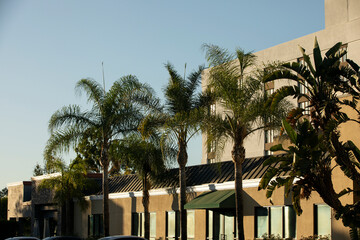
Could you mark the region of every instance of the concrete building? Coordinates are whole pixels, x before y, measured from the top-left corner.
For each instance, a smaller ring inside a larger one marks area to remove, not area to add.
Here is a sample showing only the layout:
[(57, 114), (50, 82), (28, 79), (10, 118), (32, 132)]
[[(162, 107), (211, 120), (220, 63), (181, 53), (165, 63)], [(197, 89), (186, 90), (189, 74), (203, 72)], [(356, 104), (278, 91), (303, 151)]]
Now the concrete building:
[[(268, 132), (265, 139), (265, 132), (258, 132), (247, 139), (245, 143), (247, 159), (243, 168), (243, 184), (245, 199), (245, 239), (261, 239), (264, 233), (278, 235), (282, 238), (292, 237), (298, 239), (315, 234), (328, 236), (332, 239), (349, 239), (348, 228), (343, 227), (342, 222), (335, 219), (332, 211), (315, 192), (309, 201), (302, 201), (303, 215), (295, 216), (290, 200), (284, 197), (284, 189), (277, 189), (272, 199), (273, 205), (265, 196), (265, 191), (258, 191), (258, 184), (266, 169), (262, 164), (265, 159), (269, 149), (273, 143), (274, 133)], [(204, 140), (203, 147), (202, 165), (187, 167), (188, 202), (186, 206), (188, 210), (188, 239), (234, 239), (235, 235), (233, 165), (231, 161), (231, 148), (229, 143), (225, 148), (221, 163), (210, 163), (213, 156), (208, 150)], [(310, 54), (316, 36), (324, 52), (339, 41), (348, 52), (347, 57), (360, 64), (360, 0), (325, 0), (325, 29), (317, 32), (255, 53), (259, 64), (275, 61), (289, 62), (301, 61), (301, 55), (298, 46), (303, 46)], [(143, 235), (143, 215), (141, 181), (134, 175), (110, 178), (110, 234)], [(164, 181), (163, 183), (153, 184), (150, 194), (150, 217), (151, 239), (178, 239), (179, 230), (178, 209), (178, 190), (176, 181)], [(57, 221), (56, 210), (50, 198), (44, 198), (36, 189), (38, 179), (34, 179), (30, 184), (32, 189), (31, 200), (24, 197), (30, 183), (24, 182), (9, 185), (9, 218), (20, 218), (31, 215), (34, 232), (37, 218), (39, 226), (47, 221)], [(102, 230), (102, 199), (101, 190), (88, 195), (89, 208), (83, 211), (75, 204), (74, 215), (75, 231), (77, 235), (85, 238), (100, 235)], [(360, 126), (351, 122), (342, 126), (341, 131), (342, 140), (351, 139), (360, 147)], [(335, 189), (343, 189), (354, 184), (348, 178), (344, 177), (341, 171), (334, 171)], [(293, 84), (289, 81), (278, 81), (268, 85), (268, 89), (277, 89), (284, 85)], [(355, 196), (348, 194), (341, 199), (345, 202), (351, 203), (355, 201)], [(203, 87), (206, 87), (208, 69), (203, 72)], [(305, 104), (293, 99), (293, 105)], [(173, 169), (173, 176), (177, 176), (177, 169)], [(38, 231), (45, 231), (44, 227)]]
[[(325, 0), (325, 29), (275, 46), (258, 52), (253, 53), (257, 56), (257, 62), (259, 66), (268, 63), (276, 61), (283, 62), (297, 62), (302, 60), (302, 55), (299, 49), (299, 45), (307, 50), (307, 54), (311, 55), (313, 49), (315, 37), (317, 37), (318, 41), (323, 53), (338, 42), (342, 42), (344, 47), (347, 51), (347, 58), (359, 63), (360, 61), (360, 0)], [(246, 139), (244, 143), (246, 151), (246, 157), (256, 157), (268, 154), (273, 141), (276, 136), (276, 132), (272, 131), (265, 132), (263, 131), (258, 131)], [(208, 148), (206, 142), (206, 135), (203, 133), (202, 162), (203, 164), (211, 162), (214, 157), (213, 152), (208, 152)], [(295, 84), (291, 81), (281, 80), (267, 85), (268, 90), (273, 89), (274, 91), (285, 85)], [(227, 161), (231, 160), (231, 153), (232, 145), (229, 141), (225, 146), (224, 153), (221, 158), (221, 161)], [(354, 131), (342, 135), (349, 139), (353, 139), (356, 143), (360, 143), (360, 136)], [(207, 87), (209, 70), (207, 69), (203, 72), (202, 79), (202, 86), (204, 90)], [(307, 104), (304, 102), (300, 102), (296, 99), (288, 99), (296, 106), (299, 104)], [(217, 111), (222, 111), (221, 106), (216, 104)]]

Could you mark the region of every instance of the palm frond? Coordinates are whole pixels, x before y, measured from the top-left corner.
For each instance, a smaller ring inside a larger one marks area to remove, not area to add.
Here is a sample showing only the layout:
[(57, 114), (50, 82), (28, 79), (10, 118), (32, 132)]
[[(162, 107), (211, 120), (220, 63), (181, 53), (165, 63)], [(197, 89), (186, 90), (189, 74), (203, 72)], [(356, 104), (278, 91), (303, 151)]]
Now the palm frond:
[(92, 79), (86, 78), (88, 79), (82, 79), (78, 81), (75, 88), (77, 93), (80, 95), (84, 90), (88, 97), (88, 103), (92, 102), (94, 103), (93, 107), (94, 107), (100, 111), (101, 106), (102, 106), (105, 95), (105, 90), (101, 86), (99, 83)]
[(75, 105), (69, 105), (71, 106), (66, 106), (59, 110), (54, 113), (51, 117), (49, 121), (49, 129), (51, 133), (55, 130), (60, 128), (65, 125), (76, 126), (80, 129), (85, 129), (91, 126), (95, 126), (99, 123), (92, 121), (97, 119), (95, 114), (91, 112), (82, 112), (79, 106)]
[(220, 47), (216, 45), (210, 44), (204, 44), (202, 45), (202, 49), (205, 53), (205, 55), (207, 62), (208, 62), (210, 67), (214, 67), (219, 65), (226, 64), (231, 61), (235, 59), (235, 55), (228, 52), (228, 50)]
[(68, 152), (71, 147), (75, 147), (79, 142), (83, 136), (84, 132), (75, 126), (76, 127), (70, 127), (65, 130), (61, 131), (57, 131), (52, 133), (46, 145), (44, 152), (44, 158), (47, 159), (51, 159), (56, 153), (63, 152)]

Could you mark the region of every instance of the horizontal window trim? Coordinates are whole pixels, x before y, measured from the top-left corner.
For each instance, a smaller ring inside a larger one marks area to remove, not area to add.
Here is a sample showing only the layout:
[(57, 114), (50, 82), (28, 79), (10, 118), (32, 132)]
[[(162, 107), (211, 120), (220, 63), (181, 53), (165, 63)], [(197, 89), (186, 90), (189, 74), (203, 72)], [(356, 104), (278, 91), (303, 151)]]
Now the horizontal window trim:
[[(189, 193), (196, 192), (201, 192), (217, 190), (231, 190), (235, 189), (235, 181), (228, 181), (230, 182), (221, 183), (207, 184), (195, 186), (187, 187), (186, 191)], [(155, 196), (168, 195), (176, 193), (180, 193), (180, 188), (172, 189), (174, 188), (164, 188), (162, 189), (154, 189), (149, 191), (149, 196)], [(109, 194), (109, 199), (116, 199), (134, 197), (142, 197), (143, 194), (141, 190), (136, 192), (131, 192), (113, 193)], [(261, 179), (248, 179), (243, 181), (243, 188), (257, 188), (259, 185)], [(100, 195), (93, 195), (85, 197), (86, 200), (102, 200), (104, 196)]]

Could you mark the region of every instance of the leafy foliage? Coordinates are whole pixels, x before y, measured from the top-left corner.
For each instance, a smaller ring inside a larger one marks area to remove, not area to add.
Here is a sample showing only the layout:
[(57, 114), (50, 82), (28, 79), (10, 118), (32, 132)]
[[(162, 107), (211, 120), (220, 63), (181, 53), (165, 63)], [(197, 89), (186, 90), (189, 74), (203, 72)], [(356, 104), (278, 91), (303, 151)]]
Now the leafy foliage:
[(61, 174), (59, 176), (53, 177), (46, 179), (42, 180), (39, 186), (43, 189), (52, 189), (54, 192), (54, 200), (60, 205), (58, 206), (64, 205), (66, 201), (71, 200), (75, 198), (79, 201), (81, 207), (84, 209), (87, 207), (87, 203), (84, 198), (85, 196), (85, 190), (91, 189), (93, 184), (86, 176), (87, 173), (84, 162), (74, 161), (67, 167), (62, 161), (59, 160), (55, 163), (57, 171)]
[(58, 152), (67, 151), (71, 148), (76, 148), (83, 141), (91, 140), (96, 141), (95, 148), (93, 153), (98, 155), (97, 161), (90, 159), (94, 163), (100, 165), (103, 173), (103, 192), (104, 234), (109, 236), (109, 217), (108, 188), (108, 171), (112, 160), (109, 154), (112, 145), (126, 135), (137, 130), (139, 124), (145, 113), (151, 109), (159, 107), (159, 101), (154, 96), (153, 90), (146, 84), (140, 83), (135, 76), (129, 75), (121, 78), (115, 82), (108, 92), (103, 89), (100, 84), (93, 80), (89, 79), (82, 79), (77, 83), (76, 88), (80, 93), (85, 92), (88, 98), (88, 102), (92, 105), (90, 110), (84, 111), (77, 105), (72, 105), (64, 107), (53, 114), (49, 122), (49, 128), (51, 135), (44, 152), (45, 158), (50, 164)]
[(0, 192), (0, 198), (7, 197), (8, 193), (8, 191), (7, 187), (4, 187)]
[[(282, 87), (270, 98), (273, 104), (288, 96), (296, 98), (306, 98), (310, 103), (310, 121), (303, 114), (303, 109), (292, 110), (292, 115), (283, 121), (283, 129), (293, 145), (286, 149), (282, 145), (274, 146), (271, 151), (284, 151), (286, 155), (274, 156), (267, 160), (264, 164), (270, 167), (260, 182), (259, 189), (266, 189), (266, 195), (269, 199), (276, 188), (284, 186), (286, 194), (292, 193), (292, 200), (298, 215), (302, 212), (300, 199), (308, 199), (313, 191), (317, 192), (327, 204), (335, 210), (337, 219), (341, 218), (345, 226), (349, 226), (352, 230), (351, 235), (355, 236), (360, 225), (358, 202), (344, 205), (341, 201), (341, 197), (355, 191), (349, 187), (338, 192), (334, 190), (332, 173), (338, 166), (346, 176), (355, 182), (360, 182), (360, 157), (359, 150), (351, 140), (344, 143), (340, 141), (339, 125), (348, 121), (359, 121), (351, 118), (343, 111), (343, 106), (348, 106), (358, 113), (357, 107), (359, 79), (358, 67), (352, 60), (347, 60), (350, 66), (344, 66), (340, 64), (340, 59), (347, 53), (340, 49), (342, 43), (337, 43), (322, 56), (319, 45), (316, 39), (313, 52), (314, 62), (310, 61), (309, 55), (305, 54), (305, 50), (300, 47), (305, 63), (287, 63), (282, 65), (283, 69), (278, 70), (266, 77), (266, 81), (271, 81), (279, 79), (292, 79), (300, 85)], [(339, 98), (339, 93), (350, 94), (351, 100)], [(306, 95), (300, 91), (300, 87), (307, 88)], [(332, 164), (334, 160), (336, 164), (334, 168)]]
[(39, 163), (37, 163), (34, 168), (33, 172), (33, 176), (40, 176), (44, 174), (45, 173), (45, 169), (43, 169)]

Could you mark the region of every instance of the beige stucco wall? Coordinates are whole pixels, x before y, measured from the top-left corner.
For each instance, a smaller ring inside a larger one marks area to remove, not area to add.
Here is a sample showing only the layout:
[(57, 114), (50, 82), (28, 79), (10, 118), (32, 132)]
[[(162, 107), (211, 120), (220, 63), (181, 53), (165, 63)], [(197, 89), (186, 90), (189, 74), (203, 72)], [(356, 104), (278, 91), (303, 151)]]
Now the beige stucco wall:
[(329, 27), (333, 25), (337, 25), (348, 21), (352, 21), (360, 17), (360, 1), (356, 0), (325, 0), (325, 28)]
[(23, 202), (24, 192), (24, 183), (22, 182), (18, 182), (20, 183), (12, 184), (8, 185), (8, 212), (7, 219), (14, 218), (31, 217), (31, 203), (30, 201), (26, 202)]
[[(284, 189), (282, 188), (276, 190), (272, 198), (273, 205), (269, 202), (271, 201), (265, 197), (265, 191), (258, 191), (257, 187), (244, 188), (244, 227), (246, 239), (254, 239), (255, 231), (255, 207), (263, 206), (278, 206), (291, 205), (291, 199), (284, 196)], [(131, 235), (131, 215), (135, 212), (143, 212), (142, 197), (135, 197), (115, 198), (110, 197), (110, 235)], [(170, 194), (155, 196), (150, 196), (150, 201), (149, 212), (156, 212), (156, 239), (165, 239), (166, 235), (166, 211), (178, 210), (178, 194)], [(301, 216), (297, 216), (296, 225), (297, 238), (314, 235), (314, 204), (324, 204), (317, 192), (313, 192), (310, 199), (301, 201), (303, 212)], [(75, 207), (75, 214), (74, 212), (76, 234), (82, 237), (87, 237), (88, 225), (88, 215), (102, 212), (102, 200), (92, 200), (87, 210), (81, 213), (79, 206)], [(199, 209), (195, 211), (195, 239), (206, 239), (206, 210)], [(334, 217), (332, 212), (332, 239), (349, 239), (348, 229), (343, 226), (341, 221), (337, 221)], [(334, 186), (337, 191), (346, 187), (352, 182), (345, 178), (342, 173), (337, 167), (334, 171)], [(343, 204), (352, 203), (352, 195), (348, 195), (341, 198)], [(201, 192), (188, 193), (188, 201), (189, 201), (203, 193)]]
[[(302, 56), (298, 46), (300, 46), (306, 49), (306, 53), (312, 55), (312, 51), (314, 44), (315, 37), (317, 37), (318, 41), (323, 53), (324, 53), (336, 43), (341, 42), (348, 45), (347, 50), (348, 52), (347, 57), (360, 64), (360, 17), (355, 18), (351, 21), (345, 22), (341, 24), (331, 25), (325, 29), (315, 33), (298, 38), (255, 53), (257, 57), (257, 65), (260, 66), (267, 63), (275, 61), (286, 62), (293, 62)], [(263, 131), (259, 131), (245, 138), (244, 144), (246, 151), (246, 157), (253, 157), (262, 156), (264, 153), (264, 136)], [(227, 161), (231, 159), (231, 151), (232, 145), (229, 141), (225, 146), (221, 161)], [(202, 152), (202, 158), (201, 163), (203, 164), (207, 163), (207, 156), (206, 137), (203, 133), (202, 139), (203, 143)], [(202, 75), (202, 89), (204, 90), (208, 83), (209, 69), (205, 69)], [(286, 80), (274, 81), (274, 88), (275, 90), (285, 85), (290, 85), (294, 82)], [(359, 7), (360, 5), (359, 0), (349, 0), (353, 6)], [(296, 99), (289, 98), (288, 100), (295, 106), (297, 105)], [(221, 112), (222, 110), (217, 104), (217, 111)], [(360, 16), (360, 8), (358, 13)]]

